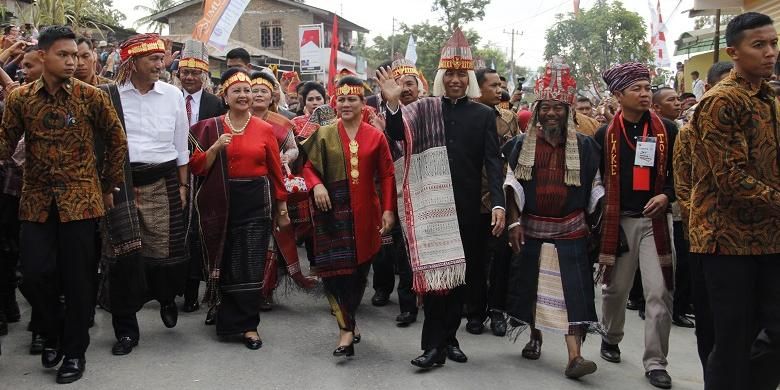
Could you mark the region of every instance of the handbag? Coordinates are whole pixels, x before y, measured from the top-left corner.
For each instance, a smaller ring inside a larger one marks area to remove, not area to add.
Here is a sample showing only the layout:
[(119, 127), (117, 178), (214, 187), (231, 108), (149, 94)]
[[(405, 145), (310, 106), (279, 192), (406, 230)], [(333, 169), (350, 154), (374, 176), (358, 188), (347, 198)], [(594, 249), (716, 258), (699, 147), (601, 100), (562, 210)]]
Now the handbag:
[(308, 190), (306, 183), (303, 177), (293, 175), (287, 163), (283, 163), (282, 166), (284, 175), (283, 179), (283, 183), (287, 192), (290, 194), (293, 194), (303, 192), (307, 192)]

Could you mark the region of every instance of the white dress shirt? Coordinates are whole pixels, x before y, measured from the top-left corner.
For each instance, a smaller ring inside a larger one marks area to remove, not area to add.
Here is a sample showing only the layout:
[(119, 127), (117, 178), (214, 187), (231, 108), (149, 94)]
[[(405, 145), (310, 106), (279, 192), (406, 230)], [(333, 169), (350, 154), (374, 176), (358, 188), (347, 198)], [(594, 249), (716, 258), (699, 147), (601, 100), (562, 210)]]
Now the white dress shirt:
[(128, 82), (118, 87), (120, 95), (126, 128), (130, 163), (164, 163), (175, 159), (178, 166), (186, 165), (189, 160), (188, 142), (189, 128), (184, 99), (179, 89), (162, 81), (155, 82), (153, 89), (143, 95), (136, 89), (132, 82)]
[(199, 110), (202, 94), (203, 96), (203, 89), (199, 89), (196, 93), (190, 94), (184, 90), (185, 107), (186, 109), (186, 101), (188, 96), (192, 96), (192, 99), (190, 103), (191, 108), (190, 125), (191, 126), (195, 124), (199, 121)]
[(695, 96), (697, 101), (700, 101), (705, 92), (705, 87), (704, 83), (701, 79), (697, 79), (693, 81), (692, 88), (692, 92)]

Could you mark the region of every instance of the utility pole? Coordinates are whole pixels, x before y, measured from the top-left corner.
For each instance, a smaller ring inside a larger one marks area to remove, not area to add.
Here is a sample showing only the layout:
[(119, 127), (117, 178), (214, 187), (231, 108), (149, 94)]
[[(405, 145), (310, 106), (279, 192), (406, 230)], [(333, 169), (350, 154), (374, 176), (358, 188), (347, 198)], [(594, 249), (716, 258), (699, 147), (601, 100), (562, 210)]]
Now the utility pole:
[(391, 42), (391, 46), (390, 59), (392, 60), (394, 59), (395, 49), (395, 22), (396, 20), (393, 16), (392, 23), (392, 27)]
[[(516, 35), (522, 36), (524, 32), (518, 32), (514, 29), (512, 29), (511, 32), (507, 31), (504, 31), (505, 34), (511, 34), (510, 65), (510, 80), (512, 80), (512, 83), (516, 83), (514, 72), (515, 66), (514, 56), (515, 38)], [(513, 87), (514, 89), (514, 84)]]
[(714, 46), (714, 53), (713, 64), (719, 62), (719, 57), (720, 45), (719, 47), (720, 39), (720, 27), (721, 13), (721, 9), (717, 9), (715, 17), (715, 29), (714, 42), (713, 40)]

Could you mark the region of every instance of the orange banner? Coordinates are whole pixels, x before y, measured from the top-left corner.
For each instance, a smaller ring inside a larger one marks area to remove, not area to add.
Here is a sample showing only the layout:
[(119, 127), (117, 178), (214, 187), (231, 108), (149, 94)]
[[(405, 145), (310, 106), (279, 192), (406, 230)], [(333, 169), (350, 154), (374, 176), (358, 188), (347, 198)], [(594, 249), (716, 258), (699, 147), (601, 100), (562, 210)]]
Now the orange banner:
[(196, 24), (192, 34), (193, 39), (210, 44), (219, 48), (224, 48), (227, 44), (230, 35), (238, 20), (248, 4), (250, 0), (204, 0), (203, 17)]

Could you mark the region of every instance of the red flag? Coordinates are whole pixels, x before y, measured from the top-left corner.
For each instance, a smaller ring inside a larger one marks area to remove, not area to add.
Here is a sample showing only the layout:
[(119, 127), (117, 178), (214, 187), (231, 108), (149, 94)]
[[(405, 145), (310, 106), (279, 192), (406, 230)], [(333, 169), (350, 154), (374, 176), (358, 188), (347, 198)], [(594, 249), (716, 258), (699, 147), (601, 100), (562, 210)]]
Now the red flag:
[(334, 13), (332, 33), (331, 36), (330, 57), (328, 75), (328, 93), (331, 97), (335, 95), (336, 85), (334, 80), (337, 74), (337, 60), (339, 43), (338, 34), (338, 16)]

